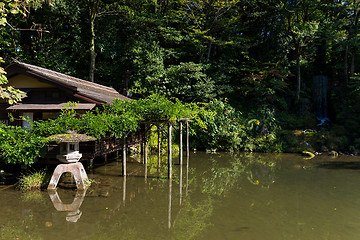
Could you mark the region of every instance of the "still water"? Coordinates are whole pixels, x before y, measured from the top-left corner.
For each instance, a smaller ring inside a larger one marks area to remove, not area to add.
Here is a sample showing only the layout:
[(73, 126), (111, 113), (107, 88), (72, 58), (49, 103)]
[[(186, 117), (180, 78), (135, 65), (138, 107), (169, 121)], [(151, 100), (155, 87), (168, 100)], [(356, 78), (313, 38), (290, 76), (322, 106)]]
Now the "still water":
[(0, 185), (0, 239), (75, 239), (244, 239), (266, 240), (293, 239), (315, 240), (328, 239), (342, 239), (351, 240), (360, 238), (360, 157), (341, 156), (334, 158), (327, 156), (318, 156), (312, 159), (305, 159), (301, 156), (286, 154), (235, 154), (225, 153), (215, 154), (195, 153), (190, 156), (190, 166), (173, 165), (173, 181), (168, 181), (167, 176), (166, 158), (162, 159), (161, 167), (158, 168), (157, 157), (150, 158), (147, 168), (134, 160), (128, 164), (128, 178), (121, 177), (121, 162), (114, 161), (104, 165), (96, 167), (87, 175), (96, 182), (84, 193), (71, 189), (59, 189), (55, 192), (39, 192), (23, 193)]

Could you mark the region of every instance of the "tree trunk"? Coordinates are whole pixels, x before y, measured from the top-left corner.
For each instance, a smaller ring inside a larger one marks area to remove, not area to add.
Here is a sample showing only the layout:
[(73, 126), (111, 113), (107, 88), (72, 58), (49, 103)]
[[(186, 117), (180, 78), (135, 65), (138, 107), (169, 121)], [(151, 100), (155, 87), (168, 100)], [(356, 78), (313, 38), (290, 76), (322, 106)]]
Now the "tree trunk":
[(88, 2), (89, 6), (90, 22), (90, 31), (91, 35), (90, 44), (90, 61), (89, 80), (92, 82), (94, 82), (95, 62), (96, 58), (95, 45), (95, 27), (94, 29), (95, 21), (96, 17), (97, 19), (99, 4), (99, 0), (92, 1), (90, 1)]
[(300, 54), (298, 54), (296, 61), (296, 68), (297, 82), (296, 99), (296, 103), (299, 103), (300, 99), (301, 83), (301, 75), (300, 58)]
[(94, 78), (95, 64), (96, 57), (95, 48), (95, 39), (94, 24), (94, 20), (96, 19), (92, 19), (91, 22), (91, 27), (90, 25), (91, 30), (91, 34), (90, 49), (90, 63), (89, 80), (92, 82), (94, 82)]
[(212, 46), (212, 43), (210, 40), (209, 44), (207, 56), (207, 61), (208, 63), (211, 55)]
[(355, 68), (355, 54), (352, 54), (351, 59), (350, 73), (350, 77), (353, 77), (354, 76)]
[(348, 77), (348, 45), (345, 46), (344, 61), (344, 70), (345, 84), (347, 87)]

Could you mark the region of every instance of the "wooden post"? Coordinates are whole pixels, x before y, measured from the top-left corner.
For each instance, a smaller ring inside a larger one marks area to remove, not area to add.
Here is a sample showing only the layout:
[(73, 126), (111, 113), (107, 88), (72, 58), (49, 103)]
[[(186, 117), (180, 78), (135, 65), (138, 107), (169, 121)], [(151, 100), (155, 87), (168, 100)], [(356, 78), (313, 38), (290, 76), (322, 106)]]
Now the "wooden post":
[(140, 163), (143, 164), (144, 154), (144, 141), (143, 143), (144, 138), (142, 136), (140, 146)]
[(160, 163), (161, 151), (161, 133), (160, 128), (161, 127), (157, 126), (158, 132), (158, 168), (160, 167)]
[(186, 152), (186, 197), (188, 194), (188, 186), (189, 170), (189, 156), (190, 158), (189, 153), (189, 121), (186, 121), (186, 143), (187, 147)]
[(148, 151), (147, 146), (147, 134), (145, 131), (144, 138), (144, 161), (143, 161), (146, 166), (147, 164), (148, 153), (147, 149)]
[(147, 183), (147, 181), (148, 169), (147, 162), (145, 162), (145, 175), (144, 180), (145, 178), (145, 183)]
[[(148, 171), (147, 166), (148, 155), (147, 142), (147, 132), (145, 132), (144, 139), (144, 157), (145, 173), (145, 184), (147, 181), (147, 169)], [(150, 132), (150, 129), (149, 130)]]
[(183, 173), (183, 167), (184, 166), (180, 165), (180, 180), (179, 178), (180, 182), (179, 186), (180, 190), (179, 196), (180, 198), (179, 203), (181, 206), (182, 202), (182, 181), (183, 175), (182, 177)]
[(127, 175), (126, 170), (126, 157), (127, 159), (126, 152), (126, 137), (124, 137), (123, 142), (123, 161), (122, 172), (123, 176), (126, 176)]
[(187, 158), (186, 171), (186, 191), (185, 192), (187, 197), (188, 193), (188, 185), (189, 171), (189, 158)]
[(171, 179), (172, 179), (172, 125), (173, 124), (169, 123), (168, 132), (168, 178)]
[(190, 121), (186, 120), (186, 154), (188, 160), (189, 157), (189, 122)]
[(180, 135), (179, 138), (180, 138), (179, 143), (179, 164), (182, 165), (183, 163), (183, 143), (182, 128), (182, 122), (180, 119), (179, 134)]
[(91, 158), (89, 161), (89, 168), (92, 169), (93, 168), (94, 158)]

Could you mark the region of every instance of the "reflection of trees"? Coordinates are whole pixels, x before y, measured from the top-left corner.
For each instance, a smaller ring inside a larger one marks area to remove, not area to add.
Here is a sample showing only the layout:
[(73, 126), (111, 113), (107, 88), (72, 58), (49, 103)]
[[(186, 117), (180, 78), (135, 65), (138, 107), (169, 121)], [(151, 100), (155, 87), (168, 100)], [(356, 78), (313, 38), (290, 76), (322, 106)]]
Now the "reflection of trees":
[(178, 214), (178, 218), (174, 219), (174, 224), (172, 232), (172, 239), (195, 239), (205, 229), (211, 225), (208, 220), (211, 216), (213, 212), (213, 201), (211, 197), (209, 197), (199, 202), (193, 202), (190, 198), (186, 199), (183, 206)]
[[(90, 239), (155, 239), (196, 239), (209, 225), (209, 219), (213, 212), (213, 199), (206, 194), (195, 192), (199, 190), (200, 183), (197, 179), (194, 168), (189, 169), (189, 178), (185, 182), (186, 172), (186, 165), (183, 166), (183, 181), (180, 180), (180, 166), (176, 165), (173, 169), (173, 179), (170, 185), (167, 176), (167, 167), (166, 157), (162, 159), (160, 171), (158, 173), (157, 164), (157, 156), (149, 156), (148, 161), (148, 169), (150, 176), (144, 187), (141, 191), (141, 196), (139, 196), (139, 192), (135, 190), (135, 196), (130, 203), (127, 202), (125, 208), (119, 212), (108, 210), (115, 215), (111, 215), (111, 221), (105, 224), (100, 224), (96, 232)], [(180, 191), (181, 182), (186, 183), (188, 181), (190, 192), (187, 197), (183, 197), (183, 201), (178, 201), (183, 190), (187, 188), (185, 183)], [(171, 194), (171, 209), (167, 213), (163, 210), (169, 206), (169, 194)], [(130, 196), (134, 190), (127, 187), (127, 196)], [(132, 179), (130, 176), (127, 180), (128, 184)], [(170, 220), (170, 230), (168, 227), (168, 220)], [(167, 218), (169, 212), (171, 218)], [(163, 214), (158, 214), (160, 210)]]
[(18, 221), (11, 221), (6, 224), (1, 226), (0, 231), (0, 239), (9, 239), (34, 240), (39, 240), (44, 239), (39, 235), (41, 234), (36, 233), (39, 226), (35, 225), (33, 221), (32, 220), (32, 216), (27, 216), (26, 219)]
[(0, 239), (8, 239), (35, 240), (39, 240), (44, 239), (41, 235), (38, 230), (42, 227), (38, 225), (38, 222), (33, 220), (36, 218), (31, 209), (23, 209), (22, 212), (23, 217), (17, 220), (11, 220), (0, 226)]
[[(67, 235), (72, 237), (81, 235), (79, 230), (86, 226), (88, 233), (87, 239), (195, 239), (200, 238), (202, 234), (211, 228), (211, 221), (215, 207), (233, 190), (239, 189), (244, 182), (250, 183), (257, 187), (269, 188), (276, 178), (276, 172), (279, 166), (276, 160), (276, 155), (242, 154), (216, 154), (205, 160), (203, 155), (198, 154), (203, 164), (190, 164), (189, 175), (185, 164), (183, 167), (182, 182), (180, 178), (180, 165), (174, 165), (173, 172), (173, 180), (170, 186), (167, 177), (167, 163), (166, 157), (162, 158), (160, 170), (158, 169), (157, 156), (149, 156), (148, 163), (148, 170), (149, 176), (146, 182), (135, 176), (128, 176), (125, 183), (122, 178), (111, 176), (112, 180), (105, 184), (99, 185), (98, 191), (116, 189), (108, 197), (98, 198), (99, 194), (94, 194), (85, 200), (82, 208), (83, 216), (77, 223), (71, 223), (75, 231), (66, 228), (64, 214), (60, 215), (55, 219), (53, 215), (50, 222), (54, 231), (68, 231)], [(31, 235), (27, 233), (26, 226), (44, 231), (44, 223), (43, 216), (36, 214), (25, 224), (12, 222), (0, 228), (0, 239), (14, 239), (14, 236), (20, 236), (20, 239), (39, 239), (46, 236), (32, 231)], [(168, 214), (169, 198), (171, 203), (170, 218)], [(171, 229), (167, 228), (169, 218), (171, 222)], [(137, 167), (142, 172), (144, 164)], [(40, 222), (42, 226), (32, 226)], [(187, 182), (189, 191), (185, 191), (186, 187)], [(87, 213), (91, 209), (92, 214)], [(98, 213), (94, 216), (94, 211)], [(126, 189), (124, 194), (124, 185)]]
[(230, 166), (222, 167), (225, 164), (221, 162), (215, 157), (211, 157), (211, 176), (204, 176), (202, 190), (205, 193), (221, 196), (225, 194), (234, 187), (241, 177), (245, 177), (253, 184), (263, 187), (269, 188), (271, 184), (275, 182), (277, 165), (276, 160), (272, 158), (265, 157), (271, 155), (249, 154), (228, 154)]

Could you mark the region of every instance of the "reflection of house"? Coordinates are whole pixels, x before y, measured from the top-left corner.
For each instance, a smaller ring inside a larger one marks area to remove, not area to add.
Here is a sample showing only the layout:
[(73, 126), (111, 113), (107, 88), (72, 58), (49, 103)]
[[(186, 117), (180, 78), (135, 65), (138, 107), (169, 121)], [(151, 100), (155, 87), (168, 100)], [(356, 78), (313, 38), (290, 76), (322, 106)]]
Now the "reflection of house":
[[(4, 102), (0, 102), (0, 121), (8, 124), (8, 113), (12, 113), (14, 117), (24, 116), (32, 120), (48, 119), (57, 117), (60, 111), (69, 101), (78, 103), (75, 109), (80, 113), (90, 110), (103, 104), (109, 104), (116, 98), (129, 100), (130, 99), (118, 93), (115, 89), (83, 80), (33, 65), (22, 63), (17, 61), (10, 64), (6, 69), (9, 85), (26, 92), (27, 96), (18, 104), (10, 106)], [(27, 121), (16, 123), (19, 125), (27, 126)]]

